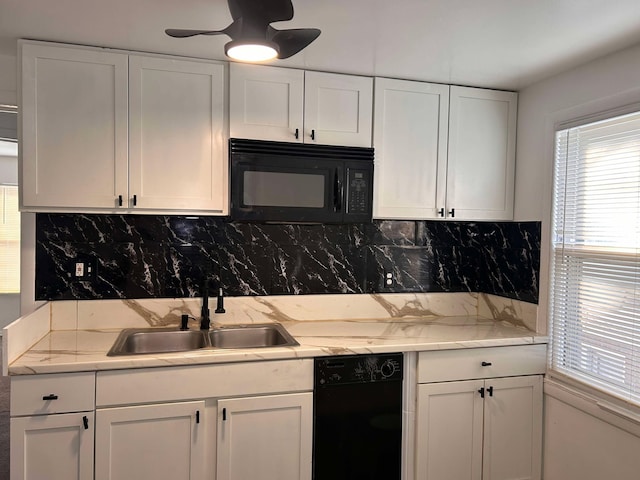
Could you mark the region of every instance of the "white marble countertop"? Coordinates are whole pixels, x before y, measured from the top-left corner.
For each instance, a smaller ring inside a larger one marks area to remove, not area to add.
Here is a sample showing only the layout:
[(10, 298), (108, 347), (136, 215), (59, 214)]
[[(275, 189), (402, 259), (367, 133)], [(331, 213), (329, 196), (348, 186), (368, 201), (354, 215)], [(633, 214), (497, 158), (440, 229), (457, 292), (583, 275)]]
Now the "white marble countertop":
[(506, 321), (475, 315), (437, 316), (344, 320), (310, 320), (306, 321), (284, 320), (279, 321), (299, 342), (300, 346), (239, 349), (205, 349), (187, 352), (109, 357), (105, 354), (110, 349), (121, 329), (83, 329), (51, 331), (10, 364), (8, 372), (12, 375), (108, 370), (176, 365), (188, 365), (295, 358), (305, 358), (328, 355), (419, 351), (543, 343), (547, 343), (547, 337), (536, 334), (525, 327)]

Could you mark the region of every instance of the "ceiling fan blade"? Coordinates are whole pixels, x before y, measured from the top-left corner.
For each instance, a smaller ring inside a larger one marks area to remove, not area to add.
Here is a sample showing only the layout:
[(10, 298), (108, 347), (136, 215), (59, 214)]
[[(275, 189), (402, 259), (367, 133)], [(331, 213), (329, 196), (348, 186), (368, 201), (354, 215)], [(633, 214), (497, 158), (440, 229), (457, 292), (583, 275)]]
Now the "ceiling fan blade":
[(166, 29), (165, 32), (169, 36), (177, 38), (183, 38), (190, 37), (198, 35), (213, 35), (226, 34), (226, 31), (222, 30), (223, 31), (198, 30), (180, 29)]
[(228, 4), (231, 15), (234, 20), (242, 17), (249, 18), (249, 17), (262, 19), (265, 24), (280, 21), (287, 21), (292, 19), (294, 12), (291, 0), (228, 0)]
[(284, 30), (278, 30), (270, 26), (268, 27), (268, 37), (279, 46), (279, 59), (285, 59), (294, 55), (303, 49), (315, 40), (320, 35), (321, 31), (315, 28), (288, 29)]

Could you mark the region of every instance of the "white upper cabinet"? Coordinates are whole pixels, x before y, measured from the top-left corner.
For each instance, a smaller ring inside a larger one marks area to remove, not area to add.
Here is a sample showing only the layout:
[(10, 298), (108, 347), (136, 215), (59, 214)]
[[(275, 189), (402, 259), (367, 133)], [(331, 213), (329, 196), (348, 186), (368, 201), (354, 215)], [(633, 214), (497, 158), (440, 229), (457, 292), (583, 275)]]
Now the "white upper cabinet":
[(117, 208), (119, 196), (127, 191), (128, 58), (126, 54), (43, 45), (22, 44), (22, 101), (20, 111), (22, 122), (21, 147), (22, 169), (21, 183), (22, 207), (36, 210), (40, 207), (56, 207)]
[(129, 114), (129, 161), (130, 167), (129, 192), (131, 207), (143, 209), (206, 210), (222, 212), (226, 209), (228, 194), (226, 148), (226, 136), (224, 130), (224, 65), (155, 57), (129, 56), (129, 89), (130, 93)]
[(447, 178), (447, 212), (455, 211), (452, 217), (473, 220), (511, 220), (513, 216), (517, 98), (517, 93), (463, 87), (451, 87), (449, 126), (449, 144)]
[(374, 141), (376, 152), (374, 218), (412, 219), (512, 220), (513, 213), (517, 93), (377, 78), (375, 94)]
[(234, 138), (246, 138), (287, 142), (302, 142), (304, 83), (304, 71), (274, 67), (230, 63), (230, 136)]
[(375, 156), (374, 217), (395, 219), (436, 218), (438, 209), (445, 206), (446, 161), (449, 100), (449, 86), (410, 81), (375, 78), (375, 97), (374, 132)]
[(372, 118), (373, 78), (318, 72), (305, 72), (305, 82), (304, 139), (305, 143), (312, 143), (366, 147), (370, 147), (372, 142)]
[(230, 137), (278, 141), (371, 147), (373, 78), (263, 66), (232, 63), (230, 67)]
[(31, 211), (140, 212), (205, 212), (211, 214), (226, 214), (228, 210), (228, 171), (225, 114), (225, 65), (221, 63), (185, 60), (162, 56), (140, 56), (119, 52), (37, 43), (22, 43), (22, 209)]

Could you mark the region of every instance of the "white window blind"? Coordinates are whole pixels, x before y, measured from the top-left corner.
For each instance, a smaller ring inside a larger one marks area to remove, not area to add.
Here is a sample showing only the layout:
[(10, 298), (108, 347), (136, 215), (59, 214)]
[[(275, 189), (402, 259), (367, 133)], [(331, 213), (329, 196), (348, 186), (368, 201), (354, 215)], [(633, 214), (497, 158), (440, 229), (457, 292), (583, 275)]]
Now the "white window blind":
[(551, 342), (551, 369), (640, 406), (640, 113), (633, 113), (556, 132), (555, 175), (552, 238), (552, 260), (550, 290)]
[(18, 186), (12, 186), (0, 185), (0, 293), (19, 293), (20, 287), (20, 217), (18, 209)]

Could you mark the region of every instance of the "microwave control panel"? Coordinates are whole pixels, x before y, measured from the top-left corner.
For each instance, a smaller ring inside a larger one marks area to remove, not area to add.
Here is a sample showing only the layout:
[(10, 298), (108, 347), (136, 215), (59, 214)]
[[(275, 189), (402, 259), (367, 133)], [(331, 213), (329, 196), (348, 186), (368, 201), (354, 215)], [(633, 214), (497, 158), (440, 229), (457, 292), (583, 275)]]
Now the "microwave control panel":
[(369, 176), (372, 173), (367, 169), (348, 168), (347, 203), (347, 213), (354, 214), (367, 214), (371, 209), (369, 204), (370, 194), (369, 187), (371, 184)]

